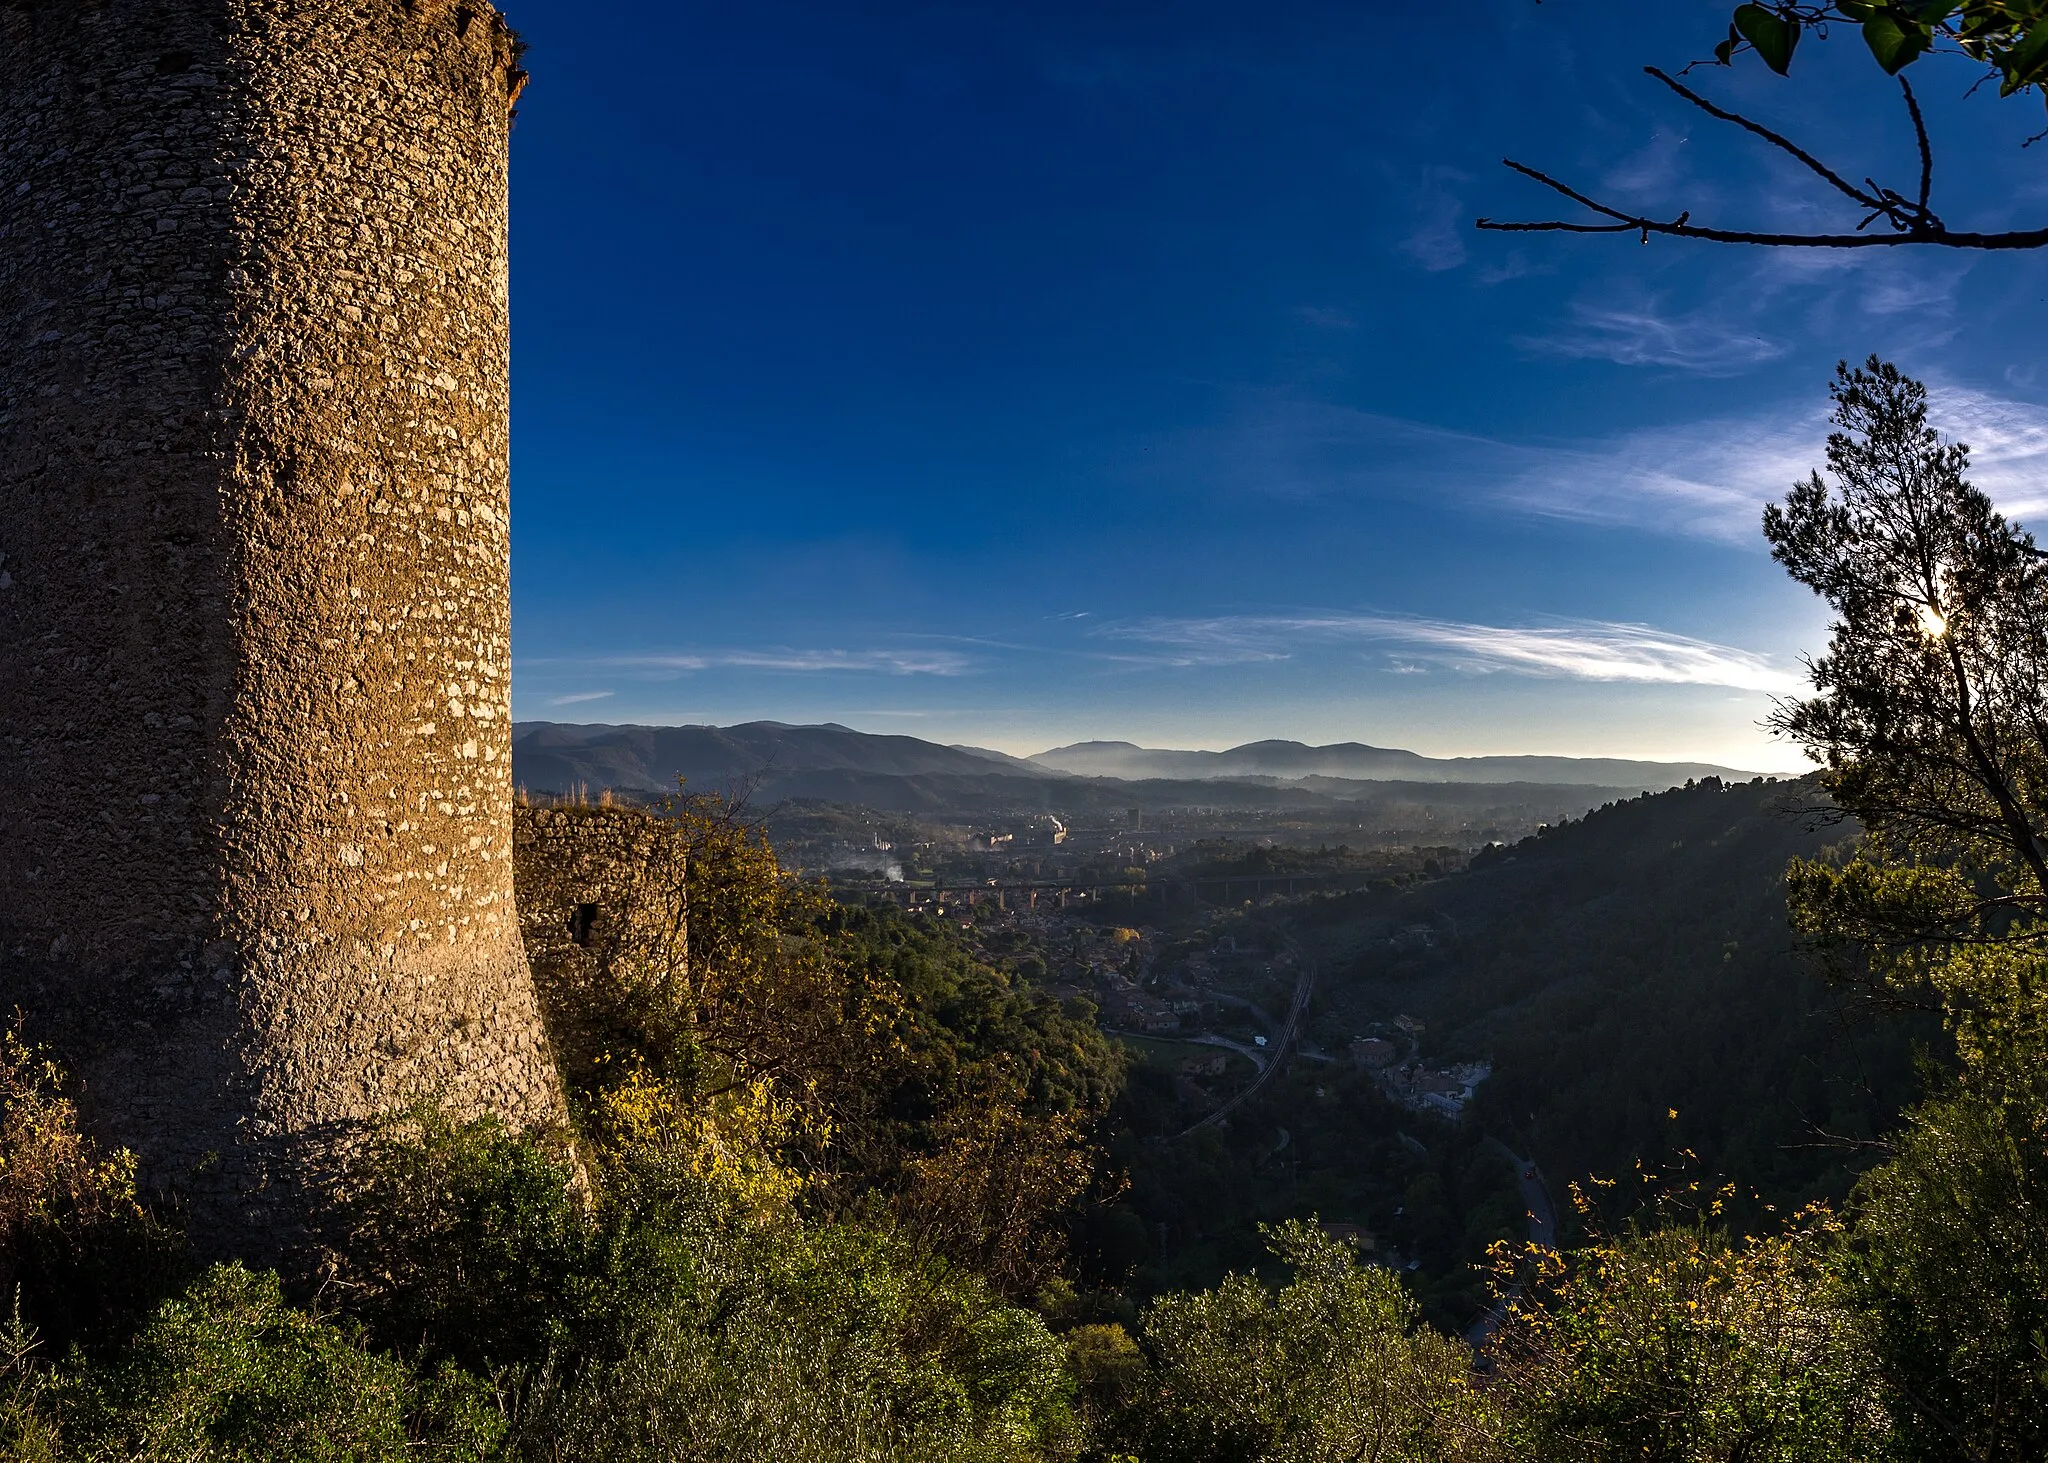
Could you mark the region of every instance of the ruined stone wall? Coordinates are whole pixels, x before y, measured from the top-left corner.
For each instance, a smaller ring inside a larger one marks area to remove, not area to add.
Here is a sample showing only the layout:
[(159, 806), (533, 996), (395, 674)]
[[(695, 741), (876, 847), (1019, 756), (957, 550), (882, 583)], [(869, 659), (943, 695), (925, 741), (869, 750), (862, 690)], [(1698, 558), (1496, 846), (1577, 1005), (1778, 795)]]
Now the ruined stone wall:
[(0, 986), (64, 1039), (88, 1079), (87, 1110), (164, 1176), (199, 1186), (211, 1223), (255, 1233), (299, 1206), (288, 1180), (311, 1150), (418, 1095), (531, 1123), (562, 1113), (512, 905), (509, 679), (506, 153), (511, 107), (523, 78), (511, 32), (482, 0), (0, 0), (0, 925)]
[(515, 818), (515, 863), (519, 913), (527, 953), (561, 1060), (572, 1068), (605, 1059), (613, 1045), (612, 1020), (632, 1021), (649, 1010), (648, 987), (683, 980), (688, 970), (687, 843), (677, 823), (635, 808), (519, 807)]

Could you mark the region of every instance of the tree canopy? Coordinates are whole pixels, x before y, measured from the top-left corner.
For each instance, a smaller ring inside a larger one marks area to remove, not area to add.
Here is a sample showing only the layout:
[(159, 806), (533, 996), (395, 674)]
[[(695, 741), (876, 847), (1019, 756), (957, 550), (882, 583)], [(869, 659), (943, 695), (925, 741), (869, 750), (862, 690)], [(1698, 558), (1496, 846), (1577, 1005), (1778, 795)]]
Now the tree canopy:
[(1872, 1349), (1891, 1414), (1893, 1457), (2027, 1460), (2048, 1444), (2048, 1067), (2048, 859), (2048, 721), (2042, 708), (2048, 637), (2048, 583), (2031, 537), (2005, 520), (1967, 479), (1968, 451), (1929, 428), (1924, 388), (1874, 357), (1864, 368), (1838, 370), (1828, 478), (1815, 474), (1765, 514), (1765, 531), (1780, 562), (1836, 611), (1829, 650), (1812, 665), (1814, 696), (1782, 706), (1774, 721), (1823, 764), (1822, 785), (1867, 831), (1852, 861), (1796, 860), (1788, 877), (1793, 924), (1889, 991), (1938, 1003), (1955, 1037), (1958, 1062), (1916, 1109), (1852, 1199), (1840, 1283)]
[(1715, 59), (1723, 65), (1751, 50), (1773, 71), (1786, 76), (1803, 35), (1813, 33), (1825, 39), (1832, 24), (1856, 27), (1875, 61), (1889, 75), (1895, 75), (1938, 48), (1947, 47), (1991, 69), (1999, 77), (2002, 96), (2041, 87), (2048, 79), (2048, 5), (2039, 0), (1832, 0), (1817, 4), (1791, 0), (1776, 0), (1772, 3), (1743, 3), (1732, 14), (1727, 38), (1715, 48)]
[(1874, 357), (1864, 368), (1841, 367), (1833, 387), (1837, 429), (1827, 444), (1831, 481), (1816, 473), (1765, 513), (1764, 531), (1779, 562), (1837, 611), (1828, 651), (1811, 665), (1815, 695), (1781, 705), (1772, 724), (1821, 761), (1826, 792), (1866, 828), (1865, 859), (1845, 872), (1804, 865), (1793, 885), (1810, 923), (1885, 942), (2016, 934), (2015, 920), (2048, 917), (2048, 735), (2048, 568), (2030, 535), (2010, 524), (1967, 479), (1968, 447), (1942, 441), (1928, 424), (1925, 388)]

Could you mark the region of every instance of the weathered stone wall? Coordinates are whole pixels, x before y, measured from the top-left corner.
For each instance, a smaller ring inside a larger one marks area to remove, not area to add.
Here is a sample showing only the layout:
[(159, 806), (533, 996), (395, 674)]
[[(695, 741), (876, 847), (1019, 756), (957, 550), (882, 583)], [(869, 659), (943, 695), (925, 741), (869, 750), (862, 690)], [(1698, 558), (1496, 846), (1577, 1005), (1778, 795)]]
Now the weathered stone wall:
[(515, 862), (519, 912), (526, 950), (562, 1061), (575, 1066), (604, 1058), (610, 1045), (607, 1021), (613, 1013), (627, 1020), (649, 1008), (641, 996), (651, 984), (679, 981), (688, 973), (687, 842), (678, 824), (639, 809), (599, 807), (519, 807), (515, 819)]
[(521, 73), (511, 32), (480, 0), (0, 0), (0, 926), (0, 984), (71, 1048), (97, 1122), (198, 1194), (202, 1222), (245, 1237), (290, 1219), (299, 1202), (288, 1180), (318, 1147), (417, 1095), (535, 1123), (562, 1113), (512, 907), (509, 681), (506, 144)]

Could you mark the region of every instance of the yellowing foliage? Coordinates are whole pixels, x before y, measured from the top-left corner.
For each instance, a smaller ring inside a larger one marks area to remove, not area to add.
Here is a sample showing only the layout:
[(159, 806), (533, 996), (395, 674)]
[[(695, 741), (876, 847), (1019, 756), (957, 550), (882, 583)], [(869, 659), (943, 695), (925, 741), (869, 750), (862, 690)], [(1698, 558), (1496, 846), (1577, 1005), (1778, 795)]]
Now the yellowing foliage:
[[(1027, 1295), (1057, 1270), (1065, 1234), (1058, 1218), (1091, 1186), (1097, 1164), (1089, 1133), (1122, 1078), (1118, 1057), (1091, 1027), (973, 958), (938, 927), (905, 915), (836, 905), (822, 885), (787, 876), (761, 828), (717, 797), (678, 796), (663, 806), (659, 857), (638, 873), (639, 903), (611, 913), (618, 925), (592, 972), (578, 984), (557, 986), (550, 1016), (595, 1178), (676, 1164), (734, 1196), (746, 1210), (770, 1215), (799, 1203), (810, 1217), (884, 1211), (916, 1241), (982, 1273), (1011, 1295)], [(631, 923), (677, 912), (681, 939), (664, 925), (644, 935)], [(1112, 936), (1127, 947), (1141, 935), (1123, 929)]]
[(1857, 1319), (1844, 1303), (1833, 1269), (1844, 1231), (1826, 1209), (1806, 1210), (1784, 1233), (1738, 1239), (1712, 1227), (1708, 1203), (1694, 1222), (1632, 1231), (1569, 1254), (1538, 1246), (1493, 1248), (1498, 1281), (1508, 1292), (1506, 1325), (1491, 1347), (1510, 1429), (1546, 1456), (1805, 1460), (1870, 1458), (1880, 1454), (1888, 1425)]
[(596, 1156), (601, 1166), (677, 1164), (731, 1198), (738, 1207), (763, 1219), (787, 1212), (808, 1186), (807, 1176), (779, 1156), (802, 1139), (821, 1146), (829, 1139), (829, 1125), (778, 1095), (764, 1078), (740, 1083), (716, 1095), (685, 1100), (674, 1087), (639, 1071), (601, 1095), (593, 1112)]
[(105, 1154), (80, 1133), (75, 1106), (61, 1091), (61, 1075), (57, 1066), (11, 1031), (0, 1037), (0, 1241), (9, 1265), (23, 1235), (34, 1226), (62, 1219), (100, 1220), (140, 1213), (135, 1193), (136, 1156), (124, 1149)]

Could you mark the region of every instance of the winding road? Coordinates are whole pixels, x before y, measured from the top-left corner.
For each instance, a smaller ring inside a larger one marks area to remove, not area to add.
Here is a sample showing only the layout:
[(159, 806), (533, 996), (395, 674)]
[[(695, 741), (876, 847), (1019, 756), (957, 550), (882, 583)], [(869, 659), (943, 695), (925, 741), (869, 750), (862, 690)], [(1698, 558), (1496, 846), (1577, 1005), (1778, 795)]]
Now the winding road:
[(1300, 971), (1289, 1009), (1278, 1036), (1273, 1040), (1269, 1056), (1254, 1081), (1205, 1117), (1175, 1136), (1176, 1140), (1216, 1125), (1262, 1090), (1282, 1067), (1286, 1051), (1297, 1038), (1315, 981), (1315, 966), (1302, 959), (1298, 946), (1288, 939), (1287, 945), (1299, 964)]
[[(1260, 1068), (1254, 1080), (1216, 1109), (1175, 1136), (1176, 1140), (1217, 1125), (1261, 1091), (1281, 1069), (1290, 1047), (1296, 1044), (1314, 986), (1317, 969), (1303, 958), (1297, 943), (1283, 936), (1284, 943), (1299, 963), (1300, 972), (1284, 1023), (1268, 1050), (1263, 1052), (1208, 1033), (1188, 1040), (1234, 1050), (1252, 1059)], [(1495, 1138), (1487, 1140), (1492, 1148), (1513, 1165), (1526, 1217), (1528, 1243), (1533, 1246), (1553, 1246), (1559, 1235), (1555, 1206), (1535, 1159), (1515, 1154), (1506, 1144)], [(1519, 1276), (1506, 1295), (1465, 1330), (1466, 1340), (1476, 1348), (1484, 1345), (1502, 1327), (1509, 1307), (1525, 1292), (1525, 1281)], [(1292, 1137), (1284, 1127), (1278, 1152), (1287, 1147)]]
[[(1315, 982), (1316, 968), (1304, 959), (1296, 942), (1284, 941), (1301, 966), (1285, 1023), (1267, 1051), (1261, 1052), (1210, 1034), (1190, 1039), (1201, 1044), (1230, 1048), (1261, 1064), (1255, 1080), (1216, 1109), (1174, 1137), (1178, 1139), (1217, 1125), (1261, 1091), (1281, 1069), (1290, 1047), (1296, 1044)], [(1528, 1243), (1533, 1246), (1554, 1246), (1559, 1234), (1555, 1206), (1535, 1159), (1518, 1155), (1496, 1137), (1487, 1143), (1513, 1166), (1525, 1211)], [(1525, 1280), (1519, 1276), (1506, 1295), (1466, 1329), (1465, 1338), (1475, 1348), (1483, 1346), (1503, 1325), (1509, 1308), (1525, 1291)], [(1292, 1140), (1285, 1128), (1278, 1153)]]
[[(1528, 1242), (1533, 1245), (1548, 1246), (1555, 1244), (1558, 1234), (1555, 1208), (1541, 1174), (1533, 1159), (1518, 1156), (1496, 1138), (1489, 1145), (1513, 1164), (1527, 1215)], [(1466, 1330), (1466, 1340), (1475, 1347), (1481, 1346), (1497, 1332), (1505, 1320), (1507, 1310), (1525, 1291), (1523, 1280), (1518, 1278), (1507, 1294)]]

